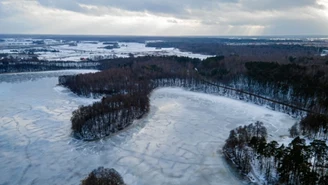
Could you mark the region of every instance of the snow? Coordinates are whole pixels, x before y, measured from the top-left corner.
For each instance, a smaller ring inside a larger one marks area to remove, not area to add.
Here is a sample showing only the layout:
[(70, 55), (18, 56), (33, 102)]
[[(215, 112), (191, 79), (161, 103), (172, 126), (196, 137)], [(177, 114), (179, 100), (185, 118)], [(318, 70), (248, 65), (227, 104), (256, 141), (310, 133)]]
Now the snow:
[(93, 59), (99, 57), (107, 58), (124, 57), (129, 57), (129, 54), (133, 54), (136, 56), (140, 56), (153, 55), (160, 56), (165, 55), (169, 56), (172, 55), (183, 56), (187, 56), (193, 58), (197, 58), (204, 59), (211, 56), (207, 55), (195, 54), (188, 52), (181, 52), (180, 50), (173, 48), (167, 48), (157, 49), (153, 47), (146, 47), (146, 44), (140, 43), (128, 43), (120, 42), (119, 44), (120, 48), (112, 49), (113, 50), (104, 49), (105, 45), (101, 42), (95, 44), (83, 42), (76, 45), (78, 46), (71, 46), (65, 45), (57, 46), (53, 46), (50, 48), (61, 51), (59, 53), (39, 52), (39, 58), (47, 60), (61, 60), (80, 61), (81, 58), (88, 58)]
[[(14, 54), (13, 50), (24, 51), (24, 49), (40, 49), (57, 50), (60, 52), (35, 52), (40, 60), (59, 61), (81, 61), (81, 58), (97, 60), (102, 59), (109, 59), (119, 57), (129, 57), (129, 54), (132, 54), (136, 56), (146, 56), (150, 55), (161, 56), (182, 56), (194, 58), (205, 59), (213, 56), (209, 55), (196, 54), (189, 52), (183, 52), (178, 49), (174, 48), (164, 48), (146, 47), (146, 43), (118, 42), (120, 48), (110, 50), (105, 48), (104, 42), (90, 42), (84, 41), (78, 42), (76, 46), (69, 46), (69, 43), (64, 43), (60, 41), (49, 39), (44, 40), (46, 46), (34, 45), (33, 46), (32, 41), (37, 41), (34, 39), (5, 39), (5, 42), (0, 43), (0, 53), (5, 53)], [(17, 48), (13, 48), (14, 45)]]
[[(203, 184), (224, 185), (247, 184), (236, 175), (226, 162), (221, 152), (222, 147), (231, 129), (259, 120), (264, 122), (268, 129), (269, 134), (274, 138), (287, 134), (287, 129), (293, 125), (295, 120), (288, 115), (270, 110), (263, 107), (224, 97), (186, 91), (178, 88), (164, 88), (155, 90), (151, 95), (151, 111), (142, 119), (137, 121), (129, 128), (108, 138), (94, 142), (84, 142), (71, 138), (70, 122), (71, 112), (81, 105), (87, 105), (97, 100), (78, 97), (65, 88), (56, 86), (58, 80), (56, 76), (66, 71), (56, 72), (38, 73), (24, 73), (29, 76), (33, 74), (37, 76), (33, 80), (21, 81), (25, 75), (16, 81), (7, 79), (13, 77), (6, 75), (0, 75), (0, 162), (1, 166), (0, 171), (0, 182), (4, 184), (61, 184), (76, 185), (92, 171), (100, 166), (116, 169), (123, 177), (126, 183), (130, 185), (175, 184)], [(70, 73), (78, 73), (78, 71), (70, 71)]]

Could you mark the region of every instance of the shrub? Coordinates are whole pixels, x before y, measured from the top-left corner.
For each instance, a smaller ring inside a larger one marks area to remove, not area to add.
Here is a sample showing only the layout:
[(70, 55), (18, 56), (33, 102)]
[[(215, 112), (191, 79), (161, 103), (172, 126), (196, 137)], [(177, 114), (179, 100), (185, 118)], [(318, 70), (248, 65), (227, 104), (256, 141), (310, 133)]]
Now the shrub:
[(92, 171), (87, 178), (82, 181), (82, 185), (125, 185), (125, 184), (122, 177), (121, 176), (115, 169), (108, 169), (103, 167), (99, 167), (99, 168)]

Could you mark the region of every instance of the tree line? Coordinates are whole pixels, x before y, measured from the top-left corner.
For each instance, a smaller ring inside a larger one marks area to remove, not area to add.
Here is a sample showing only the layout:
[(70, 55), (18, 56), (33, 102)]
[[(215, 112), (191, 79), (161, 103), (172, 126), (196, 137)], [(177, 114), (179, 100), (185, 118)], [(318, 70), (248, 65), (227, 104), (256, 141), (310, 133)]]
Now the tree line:
[(286, 61), (293, 60), (297, 61), (305, 56), (311, 61), (314, 55), (318, 55), (318, 48), (311, 46), (305, 46), (300, 44), (290, 45), (282, 45), (277, 42), (272, 42), (271, 44), (268, 40), (264, 40), (261, 42), (270, 43), (266, 45), (264, 44), (255, 44), (260, 41), (244, 40), (228, 40), (221, 42), (193, 42), (177, 41), (159, 42), (155, 42), (147, 43), (146, 47), (167, 48), (177, 48), (183, 51), (185, 51), (210, 55), (219, 55), (241, 57), (246, 58), (249, 60), (259, 60), (266, 61), (281, 60)]
[(307, 114), (306, 116), (302, 118), (300, 122), (295, 123), (290, 129), (290, 135), (293, 137), (299, 136), (301, 135), (313, 140), (317, 139), (318, 140), (323, 140), (327, 141), (328, 139), (328, 116), (323, 114)]
[(0, 74), (3, 73), (25, 72), (47, 71), (52, 70), (57, 70), (76, 69), (98, 69), (100, 64), (98, 62), (90, 61), (79, 62), (65, 61), (52, 61), (38, 60), (36, 56), (32, 58), (28, 59), (6, 58), (0, 59)]

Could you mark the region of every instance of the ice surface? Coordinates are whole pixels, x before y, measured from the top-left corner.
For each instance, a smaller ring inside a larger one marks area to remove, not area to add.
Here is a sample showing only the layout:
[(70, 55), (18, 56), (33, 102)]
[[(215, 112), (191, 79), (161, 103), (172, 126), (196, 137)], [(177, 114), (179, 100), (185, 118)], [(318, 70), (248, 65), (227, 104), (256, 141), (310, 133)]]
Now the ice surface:
[[(126, 183), (130, 185), (155, 185), (165, 184), (212, 185), (245, 184), (245, 182), (239, 179), (223, 158), (221, 150), (230, 130), (240, 125), (248, 124), (257, 120), (263, 121), (268, 128), (269, 133), (274, 137), (287, 134), (287, 129), (296, 121), (287, 115), (258, 106), (223, 97), (185, 91), (177, 88), (165, 88), (155, 90), (151, 96), (151, 109), (148, 115), (144, 118), (135, 122), (130, 128), (117, 134), (112, 137), (94, 142), (82, 142), (71, 137), (70, 122), (71, 112), (81, 105), (89, 104), (96, 100), (78, 97), (65, 88), (56, 86), (57, 78), (53, 75), (45, 78), (38, 78), (33, 81), (22, 81), (17, 83), (0, 82), (0, 184), (12, 185), (17, 184), (69, 184), (76, 185), (93, 170), (100, 166), (116, 169), (123, 177)], [(37, 76), (41, 73), (33, 73)], [(0, 79), (4, 76), (0, 75)]]

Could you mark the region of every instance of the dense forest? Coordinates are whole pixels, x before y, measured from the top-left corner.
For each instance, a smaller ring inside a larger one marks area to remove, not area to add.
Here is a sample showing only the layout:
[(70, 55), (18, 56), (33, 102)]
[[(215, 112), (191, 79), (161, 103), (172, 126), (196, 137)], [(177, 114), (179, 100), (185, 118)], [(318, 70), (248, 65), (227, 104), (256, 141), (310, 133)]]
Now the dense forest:
[(307, 114), (307, 116), (303, 117), (301, 121), (297, 123), (296, 123), (291, 127), (290, 132), (291, 137), (294, 137), (302, 135), (309, 139), (314, 140), (328, 140), (328, 118), (327, 114)]
[(201, 62), (198, 68), (201, 75), (212, 82), (218, 84), (225, 84), (233, 88), (261, 96), (263, 96), (301, 108), (314, 113), (327, 113), (328, 102), (328, 82), (328, 66), (319, 61), (316, 63), (312, 63), (290, 62), (286, 63), (254, 61), (249, 61), (245, 62), (236, 60), (222, 56), (209, 58)]
[[(177, 48), (183, 51), (212, 55), (235, 56), (242, 57), (246, 60), (252, 60), (271, 61), (273, 60), (286, 61), (290, 59), (285, 56), (299, 57), (301, 56), (310, 58), (318, 54), (318, 48), (314, 47), (299, 45), (281, 45), (276, 43), (265, 45), (262, 44), (258, 45), (255, 43), (260, 41), (242, 40), (227, 40), (224, 42), (210, 42), (206, 43), (190, 42), (155, 42), (147, 43), (146, 47), (167, 48)], [(268, 41), (263, 40), (263, 42), (268, 43)], [(237, 44), (240, 42), (244, 43), (246, 44)], [(254, 42), (254, 45), (250, 44)]]
[[(281, 145), (275, 141), (268, 142), (266, 129), (260, 121), (253, 124), (232, 130), (223, 148), (223, 151), (227, 158), (232, 161), (244, 175), (255, 174), (265, 177), (264, 179), (256, 181), (264, 181), (261, 183), (276, 184), (280, 184), (293, 185), (297, 184), (312, 185), (321, 185), (328, 184), (328, 147), (325, 140), (321, 140), (315, 139), (311, 140), (310, 144), (306, 143), (305, 139), (299, 136), (295, 137), (292, 132), (293, 141), (287, 146)], [(303, 122), (313, 118), (310, 116), (301, 121), (302, 125), (308, 125)]]

